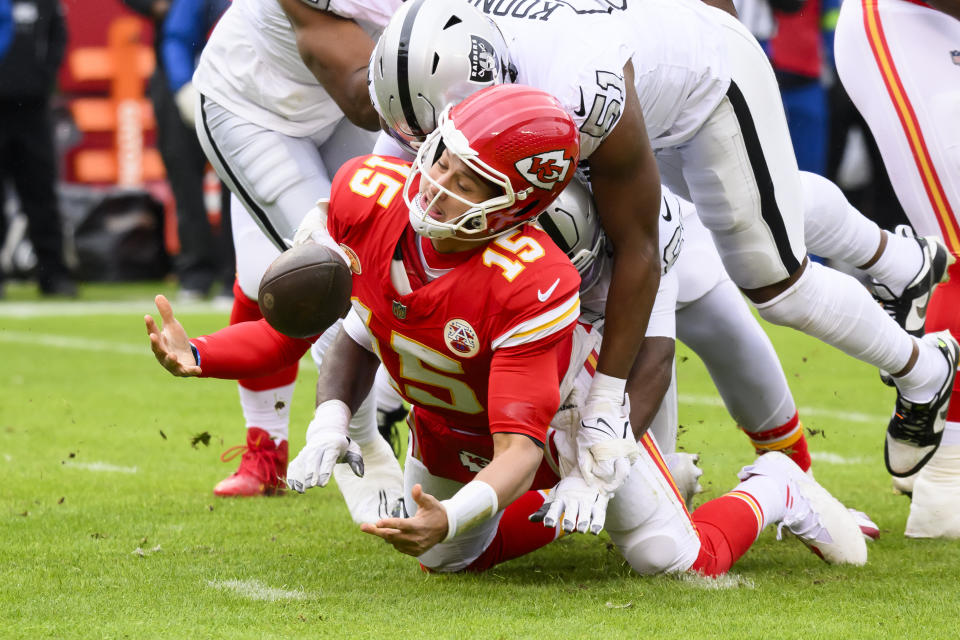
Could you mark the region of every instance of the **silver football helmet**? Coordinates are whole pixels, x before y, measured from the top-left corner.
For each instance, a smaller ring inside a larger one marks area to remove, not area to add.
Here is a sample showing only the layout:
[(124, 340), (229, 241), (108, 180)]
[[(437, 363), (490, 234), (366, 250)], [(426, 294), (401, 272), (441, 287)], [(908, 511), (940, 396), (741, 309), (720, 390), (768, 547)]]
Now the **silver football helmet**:
[(602, 273), (602, 256), (606, 251), (606, 239), (597, 213), (592, 194), (581, 176), (578, 173), (565, 189), (550, 206), (546, 208), (537, 220), (539, 224), (550, 237), (569, 257), (581, 276), (580, 292), (585, 292), (593, 286)]
[(439, 115), (449, 105), (460, 101), (482, 88), (514, 80), (517, 71), (510, 65), (507, 45), (499, 29), (488, 17), (463, 0), (413, 0), (404, 3), (392, 17), (383, 32), (371, 56), (368, 71), (368, 86), (372, 103), (389, 128), (389, 132), (407, 149), (414, 153), (426, 136), (436, 128)]

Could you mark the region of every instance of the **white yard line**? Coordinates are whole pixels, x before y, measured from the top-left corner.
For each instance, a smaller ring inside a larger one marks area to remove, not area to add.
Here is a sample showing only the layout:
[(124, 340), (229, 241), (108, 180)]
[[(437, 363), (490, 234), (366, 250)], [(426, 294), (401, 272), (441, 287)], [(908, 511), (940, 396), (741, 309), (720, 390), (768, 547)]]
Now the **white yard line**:
[(874, 461), (864, 457), (848, 457), (839, 455), (834, 453), (819, 451), (811, 452), (811, 456), (814, 461), (821, 463), (844, 465), (851, 464), (873, 464)]
[[(69, 317), (103, 315), (128, 315), (141, 316), (148, 313), (156, 315), (157, 313), (153, 298), (141, 300), (119, 301), (105, 301), (19, 302), (0, 302), (0, 318)], [(229, 313), (229, 309), (211, 301), (182, 303), (173, 300), (172, 304), (176, 313)]]
[(149, 345), (145, 337), (144, 343), (140, 345), (110, 341), (81, 338), (63, 335), (13, 331), (9, 331), (0, 329), (0, 342), (35, 345), (89, 351), (143, 356), (151, 353)]
[[(11, 343), (74, 349), (79, 350), (141, 356), (151, 354), (146, 338), (142, 344), (134, 344), (75, 337), (66, 335), (0, 330), (0, 343), (6, 342)], [(799, 407), (801, 417), (812, 416), (850, 422), (883, 424), (889, 416), (836, 410), (813, 407)], [(677, 396), (680, 404), (717, 407), (723, 407), (722, 401), (718, 396), (685, 394), (681, 393)], [(304, 356), (304, 360), (310, 360), (309, 350)]]
[(110, 463), (99, 461), (89, 463), (77, 462), (67, 462), (62, 466), (97, 472), (120, 473), (134, 474), (138, 472), (138, 468), (115, 465)]
[(301, 589), (291, 590), (287, 589), (270, 587), (257, 580), (227, 580), (225, 581), (208, 581), (207, 585), (213, 588), (230, 591), (243, 597), (255, 600), (274, 602), (280, 600), (302, 600), (311, 597)]
[[(72, 349), (77, 350), (140, 356), (152, 355), (146, 333), (142, 344), (134, 344), (111, 341), (89, 339), (57, 334), (51, 334), (4, 330), (0, 328), (0, 342)], [(301, 359), (305, 361), (313, 361), (308, 350)]]
[[(804, 406), (797, 408), (802, 420), (806, 415), (852, 422), (870, 423), (875, 422), (884, 423), (889, 420), (889, 416), (856, 412), (842, 411)], [(679, 393), (677, 398), (681, 404), (689, 404), (703, 406), (723, 407), (723, 401), (717, 396), (695, 395)]]

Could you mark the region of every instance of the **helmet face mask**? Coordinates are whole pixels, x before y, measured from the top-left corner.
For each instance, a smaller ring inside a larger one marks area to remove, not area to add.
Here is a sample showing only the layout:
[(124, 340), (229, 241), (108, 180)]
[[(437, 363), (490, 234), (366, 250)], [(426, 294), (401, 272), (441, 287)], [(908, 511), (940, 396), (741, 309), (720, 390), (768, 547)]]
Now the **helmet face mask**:
[[(432, 238), (489, 239), (487, 214), (510, 207), (519, 198), (524, 199), (533, 188), (526, 189), (519, 194), (515, 193), (509, 179), (501, 172), (486, 164), (470, 146), (468, 140), (454, 125), (448, 117), (450, 106), (440, 116), (439, 125), (425, 140), (419, 149), (411, 172), (404, 190), (404, 197), (410, 213), (411, 224), (419, 235)], [(473, 202), (451, 190), (430, 176), (430, 169), (439, 159), (444, 150), (455, 156), (480, 178), (498, 188), (503, 193), (481, 202)], [(467, 210), (452, 220), (439, 222), (428, 213), (444, 195), (468, 206)], [(426, 184), (432, 185), (436, 192), (435, 196), (427, 202)]]
[(509, 51), (500, 30), (487, 16), (465, 2), (444, 0), (413, 0), (404, 3), (393, 16), (381, 36), (372, 54), (368, 70), (368, 86), (372, 103), (387, 125), (390, 134), (407, 150), (415, 153), (426, 137), (438, 124), (440, 114), (447, 106), (457, 103), (483, 88), (511, 81), (516, 73), (509, 61)]
[[(507, 232), (534, 218), (556, 198), (574, 175), (579, 151), (579, 133), (573, 120), (553, 97), (542, 91), (525, 86), (508, 84), (489, 87), (476, 93), (457, 105), (451, 105), (440, 115), (438, 128), (429, 135), (421, 146), (403, 191), (412, 225), (418, 234), (437, 239), (454, 237), (464, 240), (485, 240)], [(430, 171), (444, 152), (456, 159), (480, 179), (498, 188), (496, 194), (480, 202), (471, 201), (434, 179)], [(453, 200), (465, 206), (466, 211), (452, 219), (443, 221), (431, 214), (441, 197)]]

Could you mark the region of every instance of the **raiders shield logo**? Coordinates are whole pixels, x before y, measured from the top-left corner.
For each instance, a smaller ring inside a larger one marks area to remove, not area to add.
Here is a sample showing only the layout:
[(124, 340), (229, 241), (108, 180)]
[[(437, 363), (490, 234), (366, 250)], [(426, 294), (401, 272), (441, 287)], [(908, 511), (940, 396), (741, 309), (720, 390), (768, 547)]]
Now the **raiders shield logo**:
[(556, 150), (538, 154), (522, 159), (515, 163), (515, 168), (532, 184), (549, 192), (558, 181), (562, 181), (571, 169), (571, 160), (565, 157), (563, 150)]
[(449, 350), (456, 355), (465, 358), (469, 358), (475, 356), (479, 351), (480, 346), (478, 337), (474, 329), (467, 321), (460, 319), (452, 319), (445, 324), (444, 331), (444, 340)]
[(497, 63), (497, 59), (492, 46), (488, 41), (478, 36), (471, 35), (471, 42), (470, 59), (471, 67), (469, 80), (475, 83), (488, 84), (492, 82)]

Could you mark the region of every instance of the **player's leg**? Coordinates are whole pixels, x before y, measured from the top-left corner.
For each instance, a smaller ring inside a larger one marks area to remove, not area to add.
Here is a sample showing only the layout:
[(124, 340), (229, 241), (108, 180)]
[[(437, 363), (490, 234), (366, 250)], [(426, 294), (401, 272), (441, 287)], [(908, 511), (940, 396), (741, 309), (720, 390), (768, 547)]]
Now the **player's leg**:
[(385, 369), (381, 367), (377, 373), (374, 384), (374, 393), (376, 397), (376, 417), (377, 429), (381, 437), (391, 445), (397, 457), (399, 457), (400, 436), (399, 431), (407, 414), (407, 409), (400, 394), (392, 387)]
[[(898, 1), (871, 2), (844, 5), (837, 26), (836, 53), (839, 77), (874, 135), (898, 198), (917, 234), (939, 236), (955, 257), (960, 253), (960, 217), (960, 161), (955, 151), (960, 142), (955, 113), (960, 94), (953, 79), (957, 74), (956, 42), (960, 39), (960, 22), (929, 7)], [(960, 527), (951, 498), (960, 490), (960, 394), (955, 383), (941, 448), (914, 479), (906, 479), (914, 491), (906, 535), (913, 537), (960, 537)], [(951, 281), (938, 287), (930, 300), (926, 326), (928, 331), (949, 329), (955, 336), (960, 328), (956, 311), (960, 302), (956, 281), (960, 268), (950, 267)]]
[(938, 236), (919, 238), (907, 227), (898, 228), (897, 233), (881, 230), (877, 224), (860, 214), (846, 199), (839, 187), (823, 177), (801, 171), (801, 180), (804, 188), (805, 236), (808, 248), (814, 254), (842, 261), (863, 270), (873, 278), (873, 293), (891, 316), (912, 335), (922, 338), (927, 305), (934, 287), (945, 277), (950, 258), (946, 247)]
[(905, 472), (921, 466), (937, 447), (942, 422), (934, 415), (943, 403), (941, 389), (952, 384), (953, 370), (948, 361), (956, 355), (956, 342), (943, 345), (934, 340), (916, 342), (882, 311), (858, 282), (846, 275), (815, 264), (806, 264), (803, 234), (802, 190), (773, 74), (762, 51), (740, 25), (731, 21), (725, 22), (732, 72), (731, 90), (695, 136), (679, 151), (683, 159), (683, 175), (704, 226), (710, 229), (730, 277), (750, 296), (766, 320), (799, 329), (883, 370), (893, 372), (900, 395), (898, 409), (887, 430), (893, 468)]
[(782, 451), (805, 471), (811, 467), (811, 459), (798, 410), (776, 353), (766, 334), (758, 324), (734, 284), (726, 280), (709, 292), (677, 313), (678, 337), (694, 351), (703, 361), (729, 413), (747, 436), (758, 454), (769, 451)]
[(783, 451), (805, 471), (810, 468), (809, 452), (797, 409), (778, 357), (769, 339), (757, 322), (736, 286), (729, 279), (709, 234), (696, 215), (687, 215), (684, 219), (685, 245), (674, 267), (678, 274), (680, 289), (676, 318), (678, 338), (693, 350), (703, 361), (730, 414), (749, 437), (757, 453), (773, 450)]
[[(231, 221), (236, 252), (238, 277), (230, 323), (255, 320), (261, 317), (256, 300), (260, 280), (267, 266), (278, 256), (284, 241), (319, 197), (329, 192), (329, 177), (312, 140), (287, 136), (265, 129), (236, 116), (212, 101), (203, 99), (197, 130), (201, 144), (214, 167), (233, 193)], [(270, 376), (239, 380), (241, 402), (248, 429), (247, 448), (238, 471), (214, 488), (217, 495), (257, 495), (281, 487), (274, 474), (264, 478), (268, 465), (258, 461), (268, 455), (282, 478), (286, 469), (286, 446), (290, 405), (298, 367), (294, 365)], [(268, 440), (285, 453), (280, 456), (259, 446)], [(259, 431), (265, 431), (269, 437), (266, 441)]]
[[(960, 375), (954, 384), (941, 446), (928, 463), (916, 476), (913, 483), (911, 505), (905, 533), (909, 537), (931, 538), (935, 537), (960, 538), (960, 514), (956, 507), (956, 496), (960, 494), (960, 420)], [(927, 326), (930, 331), (949, 330), (955, 335), (960, 335), (960, 263), (956, 263), (951, 269), (949, 281), (937, 287), (930, 302), (927, 314)]]
[(724, 573), (742, 556), (767, 524), (778, 524), (778, 539), (784, 526), (819, 556), (831, 564), (865, 564), (867, 557), (866, 543), (860, 527), (850, 511), (785, 456), (778, 452), (770, 452), (739, 472), (741, 483), (731, 491), (699, 507), (691, 516), (703, 542), (700, 554), (691, 569), (712, 576)]
[[(288, 460), (288, 436), (289, 416), (298, 368), (295, 364), (270, 375), (238, 380), (240, 402), (246, 428), (246, 445), (238, 470), (214, 487), (214, 494), (222, 496), (249, 496), (273, 493), (281, 487)], [(279, 255), (279, 250), (267, 239), (234, 194), (231, 201), (231, 222), (234, 245), (238, 256), (233, 305), (230, 316), (230, 324), (260, 320), (262, 316), (256, 298), (260, 279), (267, 266)], [(228, 461), (232, 458), (226, 453), (221, 459)]]
[(641, 441), (641, 455), (631, 469), (631, 475), (608, 505), (606, 528), (609, 535), (634, 570), (643, 575), (690, 570), (711, 576), (723, 574), (742, 556), (767, 524), (780, 522), (829, 562), (859, 564), (866, 561), (866, 546), (858, 524), (847, 510), (787, 457), (777, 452), (767, 454), (741, 472), (742, 482), (733, 491), (703, 505), (691, 517), (687, 512), (664, 461), (651, 438), (647, 435)]
[(957, 43), (960, 39), (960, 21), (926, 6), (899, 0), (864, 0), (842, 5), (837, 27), (835, 50), (838, 74), (847, 92), (873, 133), (897, 196), (912, 226), (920, 236), (939, 235), (954, 255), (960, 254), (960, 159), (955, 152), (960, 140), (956, 119), (956, 104), (960, 97), (955, 79), (957, 72)]

